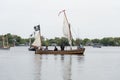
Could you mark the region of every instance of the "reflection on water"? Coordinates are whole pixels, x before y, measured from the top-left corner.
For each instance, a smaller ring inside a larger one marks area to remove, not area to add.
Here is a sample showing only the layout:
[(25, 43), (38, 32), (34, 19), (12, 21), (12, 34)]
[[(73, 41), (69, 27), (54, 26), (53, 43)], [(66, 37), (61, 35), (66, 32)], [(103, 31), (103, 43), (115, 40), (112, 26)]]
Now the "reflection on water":
[(72, 57), (76, 57), (76, 59), (74, 59), (75, 61), (80, 62), (79, 60), (81, 60), (84, 58), (79, 55), (79, 56), (64, 55), (37, 55), (39, 54), (35, 55), (35, 63), (37, 67), (36, 69), (36, 73), (38, 70), (38, 72), (39, 73), (35, 74), (39, 76), (35, 79), (38, 80), (40, 79), (45, 80), (73, 80), (71, 79), (72, 71), (71, 73), (72, 69)]
[(27, 47), (14, 47), (16, 48), (11, 48), (11, 50), (9, 51), (4, 51), (0, 50), (0, 80), (119, 80), (120, 78), (119, 76), (120, 72), (120, 62), (119, 64), (120, 58), (120, 51), (119, 47), (115, 48), (106, 48), (96, 49), (87, 47), (86, 49), (85, 56), (75, 55), (44, 55), (34, 54), (34, 52), (30, 51), (27, 50)]
[(41, 70), (41, 66), (42, 62), (41, 59), (42, 59), (41, 55), (38, 55), (34, 56), (34, 61), (35, 67), (34, 65), (35, 69), (34, 67), (35, 71), (33, 72), (35, 72), (34, 77), (35, 75), (35, 79), (33, 80), (42, 80), (40, 79), (41, 73), (40, 74)]
[(71, 78), (71, 64), (72, 66), (71, 59), (71, 55), (69, 55), (65, 57), (65, 60), (64, 58), (62, 63), (63, 65), (62, 69), (63, 68), (62, 72), (63, 70), (63, 79), (66, 80), (70, 80)]

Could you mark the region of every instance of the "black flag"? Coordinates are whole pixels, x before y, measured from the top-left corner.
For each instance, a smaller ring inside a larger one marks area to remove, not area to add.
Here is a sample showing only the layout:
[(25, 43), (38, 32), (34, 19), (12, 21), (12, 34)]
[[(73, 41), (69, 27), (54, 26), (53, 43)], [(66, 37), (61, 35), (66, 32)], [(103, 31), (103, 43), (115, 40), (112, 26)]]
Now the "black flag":
[(36, 25), (38, 26), (34, 26), (34, 30), (36, 31), (40, 30), (40, 25)]

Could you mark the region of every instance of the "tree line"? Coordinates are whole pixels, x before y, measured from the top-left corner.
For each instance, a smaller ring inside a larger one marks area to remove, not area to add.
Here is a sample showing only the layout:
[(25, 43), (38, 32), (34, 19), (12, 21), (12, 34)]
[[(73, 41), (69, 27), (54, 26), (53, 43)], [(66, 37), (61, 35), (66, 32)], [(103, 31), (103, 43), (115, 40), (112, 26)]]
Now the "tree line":
[[(77, 46), (81, 44), (85, 46), (91, 46), (96, 43), (98, 43), (104, 46), (120, 46), (120, 37), (105, 37), (101, 39), (87, 39), (89, 38), (82, 39), (78, 39), (80, 38), (74, 39), (72, 40), (72, 44), (73, 46)], [(10, 46), (16, 46), (25, 45), (29, 45), (29, 38), (25, 38), (25, 39), (17, 35), (13, 35), (9, 33), (5, 35), (0, 35), (0, 45), (2, 45), (2, 36), (7, 36), (8, 40)], [(47, 46), (55, 45), (59, 46), (63, 43), (67, 46), (69, 46), (69, 42), (68, 42), (67, 38), (63, 37), (57, 37), (50, 39), (44, 38), (46, 37), (41, 36), (42, 41), (42, 45), (44, 46), (48, 45)], [(34, 40), (34, 38), (31, 38), (32, 43)]]
[[(7, 37), (9, 45), (12, 46), (19, 46), (20, 44), (24, 44), (25, 45), (28, 41), (28, 39), (24, 39), (17, 35), (13, 35), (9, 33), (8, 33), (4, 35), (0, 35), (0, 45), (1, 47), (3, 40), (3, 36), (6, 40), (6, 36)], [(6, 44), (6, 41), (5, 42)]]

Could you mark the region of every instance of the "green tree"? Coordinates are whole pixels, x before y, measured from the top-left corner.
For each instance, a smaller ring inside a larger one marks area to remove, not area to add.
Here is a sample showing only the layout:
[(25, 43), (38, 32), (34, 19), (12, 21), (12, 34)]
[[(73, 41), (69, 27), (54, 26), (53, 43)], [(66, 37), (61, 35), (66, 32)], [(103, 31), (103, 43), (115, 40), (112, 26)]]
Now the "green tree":
[(67, 38), (63, 37), (62, 36), (60, 43), (60, 45), (63, 44), (66, 46), (69, 46), (69, 43)]
[(82, 41), (82, 39), (77, 38), (75, 41), (75, 45), (78, 46), (81, 44), (83, 44)]
[(91, 44), (91, 40), (87, 38), (85, 38), (82, 43), (84, 44), (82, 45), (89, 45), (90, 42)]
[(100, 39), (92, 39), (91, 42), (94, 43), (100, 43)]

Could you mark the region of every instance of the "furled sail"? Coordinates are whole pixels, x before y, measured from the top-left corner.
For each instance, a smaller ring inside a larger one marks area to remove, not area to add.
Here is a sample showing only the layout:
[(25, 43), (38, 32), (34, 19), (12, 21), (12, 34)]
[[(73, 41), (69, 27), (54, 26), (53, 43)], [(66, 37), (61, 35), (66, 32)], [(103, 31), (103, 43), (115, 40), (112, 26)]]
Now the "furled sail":
[(33, 43), (32, 42), (32, 46), (39, 47), (41, 47), (41, 40), (40, 33), (37, 33), (36, 37), (35, 35), (35, 39)]

